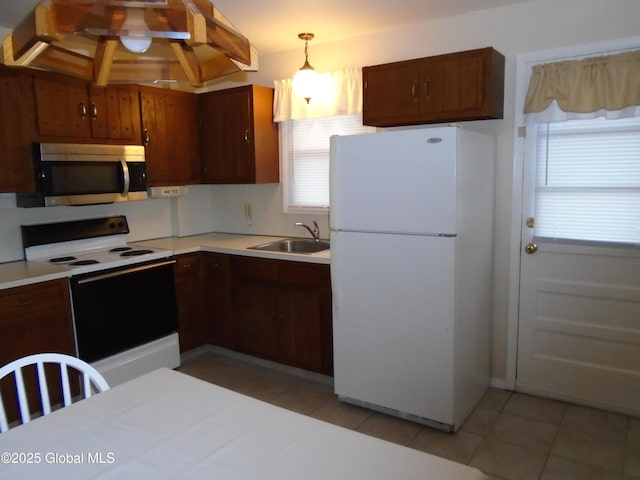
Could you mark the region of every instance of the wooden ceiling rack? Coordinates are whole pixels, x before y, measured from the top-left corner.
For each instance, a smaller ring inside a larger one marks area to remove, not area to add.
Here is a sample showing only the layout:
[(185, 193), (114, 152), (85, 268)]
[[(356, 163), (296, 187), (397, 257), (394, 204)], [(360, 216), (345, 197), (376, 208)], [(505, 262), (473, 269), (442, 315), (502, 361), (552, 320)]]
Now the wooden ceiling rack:
[[(88, 80), (101, 87), (111, 83), (140, 83), (187, 82), (194, 87), (202, 86), (206, 82), (237, 71), (256, 71), (258, 67), (257, 51), (243, 35), (207, 0), (147, 0), (127, 1), (50, 0), (41, 2), (2, 43), (2, 62), (9, 66), (22, 66), (60, 72)], [(127, 50), (119, 40), (127, 35), (151, 39), (151, 47), (144, 53), (134, 53)], [(127, 11), (132, 8), (143, 10), (145, 29), (137, 31), (123, 29)]]

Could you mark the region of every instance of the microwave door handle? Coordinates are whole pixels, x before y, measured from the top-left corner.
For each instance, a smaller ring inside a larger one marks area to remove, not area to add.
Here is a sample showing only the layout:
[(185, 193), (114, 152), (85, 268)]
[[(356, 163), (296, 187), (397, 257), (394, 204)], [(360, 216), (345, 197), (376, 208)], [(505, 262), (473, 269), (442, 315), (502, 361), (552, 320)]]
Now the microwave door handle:
[(127, 163), (124, 158), (120, 158), (121, 166), (122, 164), (123, 178), (123, 191), (121, 192), (122, 196), (127, 196), (129, 192), (130, 184), (130, 175)]

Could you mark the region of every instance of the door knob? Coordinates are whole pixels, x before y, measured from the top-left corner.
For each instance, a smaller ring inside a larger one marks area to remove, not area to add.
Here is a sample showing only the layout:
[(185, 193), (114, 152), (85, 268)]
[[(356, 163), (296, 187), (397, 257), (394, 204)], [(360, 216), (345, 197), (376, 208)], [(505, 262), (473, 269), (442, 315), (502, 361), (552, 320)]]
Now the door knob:
[(533, 254), (537, 252), (538, 248), (536, 244), (531, 242), (525, 246), (525, 252), (528, 254)]

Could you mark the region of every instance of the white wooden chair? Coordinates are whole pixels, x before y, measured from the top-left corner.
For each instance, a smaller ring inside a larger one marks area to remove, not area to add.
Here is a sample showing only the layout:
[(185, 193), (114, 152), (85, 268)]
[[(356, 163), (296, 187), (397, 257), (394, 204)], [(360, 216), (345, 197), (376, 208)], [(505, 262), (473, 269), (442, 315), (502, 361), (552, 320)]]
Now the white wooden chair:
[[(0, 368), (0, 381), (12, 373), (14, 377), (21, 424), (28, 423), (31, 419), (28, 397), (24, 379), (22, 369), (35, 364), (41, 409), (39, 413), (43, 416), (51, 413), (52, 407), (44, 364), (54, 364), (59, 366), (62, 391), (62, 406), (66, 407), (78, 398), (72, 398), (72, 387), (68, 376), (75, 371), (81, 377), (80, 393), (83, 399), (89, 398), (94, 391), (98, 393), (108, 390), (109, 386), (105, 379), (94, 367), (75, 357), (57, 353), (41, 353), (28, 356), (15, 360)], [(7, 431), (9, 426), (5, 409), (5, 402), (0, 391), (0, 433)]]

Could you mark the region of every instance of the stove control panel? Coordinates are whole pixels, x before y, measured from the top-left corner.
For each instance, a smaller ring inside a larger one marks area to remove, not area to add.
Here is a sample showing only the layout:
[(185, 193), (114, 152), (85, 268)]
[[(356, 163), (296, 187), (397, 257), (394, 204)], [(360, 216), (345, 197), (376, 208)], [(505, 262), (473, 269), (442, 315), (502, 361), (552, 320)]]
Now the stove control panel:
[(111, 235), (129, 234), (129, 227), (125, 216), (113, 216), (108, 217), (62, 222), (21, 226), (23, 246), (25, 248), (35, 246), (75, 240), (79, 240)]

